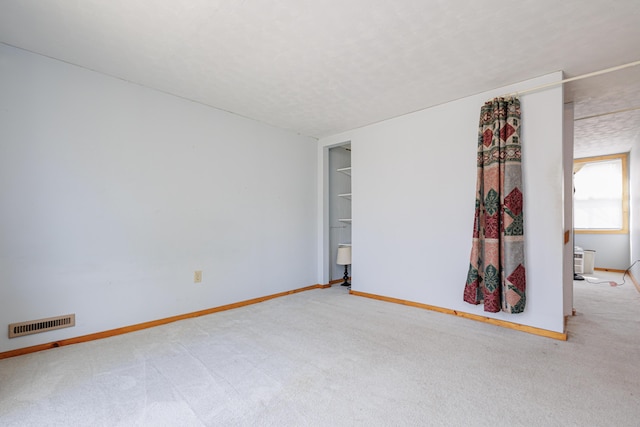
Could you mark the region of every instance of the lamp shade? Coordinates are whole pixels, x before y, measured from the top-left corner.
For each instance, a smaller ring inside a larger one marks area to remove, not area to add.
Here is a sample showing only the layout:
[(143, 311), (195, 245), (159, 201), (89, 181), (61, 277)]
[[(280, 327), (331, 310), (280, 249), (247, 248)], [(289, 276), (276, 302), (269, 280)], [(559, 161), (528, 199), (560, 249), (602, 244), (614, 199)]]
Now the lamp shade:
[(337, 257), (337, 264), (340, 265), (350, 265), (351, 263), (351, 247), (349, 246), (341, 246), (338, 248)]

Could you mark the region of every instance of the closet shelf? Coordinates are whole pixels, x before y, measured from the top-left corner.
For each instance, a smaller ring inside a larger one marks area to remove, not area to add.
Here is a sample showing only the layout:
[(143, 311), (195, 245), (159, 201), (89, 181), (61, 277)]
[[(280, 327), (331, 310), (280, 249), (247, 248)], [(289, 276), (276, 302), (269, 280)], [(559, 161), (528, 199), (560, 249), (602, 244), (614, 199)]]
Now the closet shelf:
[(337, 172), (340, 172), (345, 174), (349, 176), (351, 176), (351, 167), (344, 167), (346, 168), (341, 168), (337, 169)]

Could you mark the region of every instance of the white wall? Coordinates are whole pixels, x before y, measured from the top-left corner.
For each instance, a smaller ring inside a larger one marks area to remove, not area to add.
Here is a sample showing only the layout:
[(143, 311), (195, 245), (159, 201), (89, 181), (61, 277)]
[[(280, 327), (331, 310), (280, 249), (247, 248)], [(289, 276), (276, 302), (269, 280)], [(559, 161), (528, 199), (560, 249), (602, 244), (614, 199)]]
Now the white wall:
[(563, 107), (563, 183), (564, 191), (563, 195), (564, 209), (564, 220), (563, 231), (569, 235), (568, 242), (564, 242), (563, 256), (564, 254), (563, 273), (563, 284), (564, 316), (572, 315), (573, 309), (574, 250), (573, 219), (573, 159), (574, 137), (574, 103), (566, 103)]
[[(630, 185), (629, 184), (630, 202), (630, 265), (634, 263), (636, 260), (640, 260), (640, 136), (639, 134), (630, 152), (629, 161)], [(635, 279), (640, 281), (640, 263), (637, 263), (632, 270)]]
[(575, 245), (582, 247), (584, 249), (595, 250), (594, 263), (596, 268), (605, 268), (621, 270), (625, 270), (629, 267), (630, 251), (630, 245), (629, 234), (587, 234), (577, 233), (575, 236)]
[[(487, 99), (514, 91), (561, 80), (562, 72), (557, 73), (459, 100), (319, 140), (319, 159), (324, 159), (323, 152), (328, 146), (345, 141), (352, 141), (352, 190), (353, 290), (404, 299), (496, 318), (559, 332), (563, 331), (563, 94), (561, 86), (522, 96), (522, 124), (527, 278), (527, 307), (524, 314), (485, 313), (482, 307), (463, 303), (462, 296), (469, 262), (475, 196), (477, 127), (480, 108)], [(319, 264), (318, 275), (324, 278), (323, 264)]]
[[(51, 59), (0, 45), (0, 254), (0, 325), (76, 312), (77, 327), (12, 339), (0, 334), (0, 352), (177, 315), (315, 284), (316, 256), (316, 141), (250, 120)], [(193, 284), (193, 270), (203, 270), (203, 284)]]

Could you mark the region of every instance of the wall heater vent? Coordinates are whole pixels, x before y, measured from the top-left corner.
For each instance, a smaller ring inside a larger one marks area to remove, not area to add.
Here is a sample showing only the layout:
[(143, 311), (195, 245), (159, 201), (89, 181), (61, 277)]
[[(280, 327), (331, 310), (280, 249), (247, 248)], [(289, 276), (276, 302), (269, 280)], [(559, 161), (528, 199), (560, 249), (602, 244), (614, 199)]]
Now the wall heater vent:
[(44, 332), (52, 330), (75, 326), (75, 314), (68, 314), (70, 315), (65, 315), (30, 321), (17, 323), (9, 324), (9, 338), (13, 338), (26, 335)]

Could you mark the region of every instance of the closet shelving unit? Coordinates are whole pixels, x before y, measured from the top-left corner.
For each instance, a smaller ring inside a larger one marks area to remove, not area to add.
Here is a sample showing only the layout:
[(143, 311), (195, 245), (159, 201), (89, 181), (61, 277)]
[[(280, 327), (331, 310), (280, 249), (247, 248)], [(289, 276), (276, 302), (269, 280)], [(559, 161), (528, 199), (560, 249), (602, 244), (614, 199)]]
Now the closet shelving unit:
[(345, 174), (349, 176), (351, 176), (351, 167), (344, 167), (346, 168), (341, 168), (337, 169), (337, 171)]
[[(336, 169), (336, 171), (344, 174), (350, 177), (351, 175), (351, 167), (343, 167), (345, 168), (340, 168)], [(344, 193), (342, 194), (338, 194), (338, 196), (351, 201), (351, 197), (352, 193)], [(338, 221), (345, 223), (351, 224), (352, 220), (351, 218), (344, 218), (342, 219), (338, 219)]]

